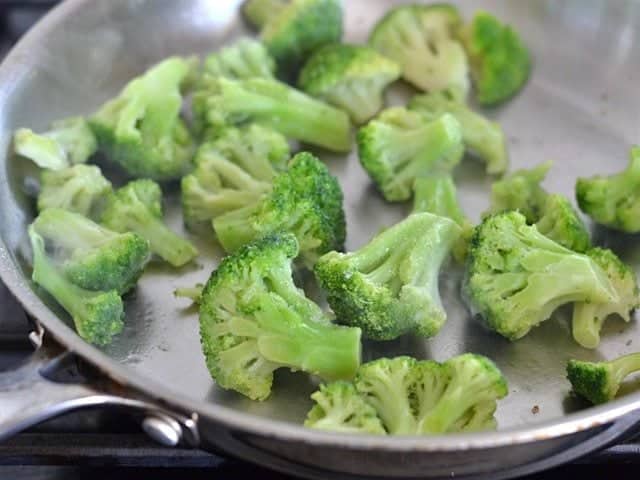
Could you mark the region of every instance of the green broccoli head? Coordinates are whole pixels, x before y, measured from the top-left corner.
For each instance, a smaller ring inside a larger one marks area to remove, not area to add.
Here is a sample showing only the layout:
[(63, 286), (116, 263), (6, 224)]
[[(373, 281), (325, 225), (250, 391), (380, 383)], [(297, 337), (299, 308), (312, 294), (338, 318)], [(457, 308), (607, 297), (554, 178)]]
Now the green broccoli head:
[(444, 90), (427, 94), (415, 96), (409, 103), (409, 108), (419, 112), (434, 120), (446, 113), (453, 115), (460, 124), (462, 131), (462, 139), (466, 149), (470, 151), (486, 163), (486, 171), (490, 174), (501, 174), (505, 172), (509, 165), (505, 135), (500, 125), (471, 110), (464, 100), (453, 94), (451, 90)]
[(181, 88), (191, 81), (197, 64), (194, 60), (176, 57), (172, 57), (154, 66), (142, 75), (130, 81), (116, 98), (105, 103), (89, 120), (90, 127), (98, 140), (99, 147), (111, 161), (123, 168), (126, 173), (133, 177), (142, 177), (162, 181), (179, 178), (190, 169), (193, 150), (193, 142), (190, 134), (180, 115), (182, 100)]
[(284, 137), (271, 129), (252, 124), (246, 127), (225, 129), (218, 138), (201, 146), (195, 158), (196, 169), (190, 174), (184, 177), (181, 182), (182, 202), (185, 224), (193, 230), (204, 223), (211, 225), (211, 221), (218, 216), (255, 202), (256, 198), (268, 193), (271, 189), (274, 177), (286, 168), (286, 163), (290, 156), (289, 145)]
[(311, 394), (311, 399), (315, 402), (314, 406), (309, 412), (305, 421), (304, 426), (311, 428), (350, 433), (387, 434), (375, 409), (360, 396), (352, 383), (340, 381), (327, 384), (322, 384), (317, 392)]
[(630, 152), (630, 162), (627, 168), (623, 172), (606, 177), (598, 176), (590, 178), (579, 178), (576, 184), (576, 196), (580, 209), (598, 223), (614, 229), (629, 233), (635, 233), (640, 232), (640, 197), (638, 193), (640, 186), (640, 147), (634, 145)]
[(213, 224), (218, 240), (226, 251), (233, 252), (242, 246), (270, 232), (285, 231), (294, 233), (300, 245), (301, 259), (308, 265), (313, 265), (319, 256), (331, 250), (343, 248), (346, 235), (346, 225), (343, 207), (343, 195), (337, 179), (330, 174), (326, 166), (310, 153), (303, 152), (298, 154), (291, 160), (288, 170), (274, 179), (272, 191), (251, 204), (215, 218)]
[(461, 23), (461, 18), (455, 6), (440, 4), (433, 5), (405, 5), (394, 8), (376, 24), (369, 40), (371, 46), (400, 65), (402, 69), (403, 78), (421, 90), (430, 92), (451, 88), (464, 97), (469, 90), (468, 65), (464, 49), (454, 36)]
[(615, 398), (622, 382), (629, 375), (640, 370), (640, 353), (634, 353), (606, 362), (586, 362), (575, 360), (570, 360), (567, 366), (567, 376), (573, 388), (574, 392), (595, 404), (605, 403)]
[(169, 229), (162, 221), (162, 192), (158, 184), (148, 179), (143, 179), (130, 182), (114, 192), (108, 198), (102, 216), (102, 223), (108, 228), (117, 232), (132, 232), (136, 233), (148, 241), (152, 252), (158, 255), (173, 266), (177, 267), (182, 266), (194, 259), (198, 254), (197, 249), (192, 244)]
[(414, 204), (412, 213), (429, 213), (452, 219), (462, 229), (461, 234), (454, 246), (452, 252), (455, 259), (460, 263), (464, 263), (473, 231), (473, 225), (463, 211), (458, 201), (456, 189), (453, 179), (450, 174), (435, 174), (416, 179), (413, 189), (414, 193)]
[(616, 301), (603, 303), (587, 302), (582, 302), (574, 304), (573, 318), (572, 322), (574, 339), (582, 346), (586, 348), (597, 348), (600, 342), (600, 331), (607, 317), (613, 314), (617, 314), (626, 321), (630, 321), (630, 312), (640, 305), (640, 299), (638, 286), (635, 274), (630, 267), (625, 264), (611, 250), (599, 248), (592, 248), (585, 253), (598, 264), (607, 275), (616, 292), (618, 297)]
[(88, 216), (95, 214), (105, 199), (112, 190), (112, 185), (102, 174), (98, 166), (80, 164), (59, 170), (43, 170), (40, 175), (40, 191), (37, 202), (38, 210), (43, 211), (49, 208), (61, 208)]
[[(317, 402), (307, 416), (307, 426), (351, 433), (387, 433), (393, 435), (423, 435), (494, 429), (496, 425), (494, 415), (498, 400), (506, 396), (508, 392), (506, 381), (496, 366), (488, 358), (473, 354), (465, 354), (450, 359), (442, 364), (432, 361), (417, 361), (410, 357), (383, 358), (364, 364), (359, 368), (354, 382), (355, 390), (346, 382), (330, 384), (311, 396)], [(357, 404), (359, 415), (353, 412)]]
[(42, 211), (31, 226), (44, 240), (48, 248), (55, 252), (54, 258), (60, 265), (60, 269), (69, 280), (84, 289), (98, 291), (117, 290), (121, 295), (134, 287), (150, 257), (149, 243), (145, 239), (134, 233), (116, 233), (99, 225), (79, 214), (55, 208)]
[(118, 334), (123, 328), (124, 309), (121, 297), (116, 290), (94, 291), (81, 288), (66, 277), (56, 266), (45, 250), (45, 241), (32, 225), (29, 229), (29, 235), (33, 252), (33, 269), (32, 280), (50, 294), (71, 316), (78, 333), (84, 340), (97, 345), (105, 345), (111, 342), (114, 336)]
[(535, 226), (528, 226), (525, 217), (519, 212), (513, 211), (488, 217), (475, 229), (470, 248), (464, 292), (471, 302), (473, 307), (484, 319), (491, 329), (512, 340), (518, 339), (525, 335), (533, 328), (548, 318), (558, 306), (571, 302), (585, 302), (604, 303), (617, 301), (618, 297), (614, 287), (601, 267), (590, 257), (567, 249), (540, 233)]
[(216, 131), (228, 126), (252, 122), (274, 129), (289, 139), (296, 140), (340, 152), (348, 152), (351, 148), (350, 120), (346, 113), (309, 96), (279, 81), (263, 78), (253, 78), (241, 80), (233, 80), (220, 77), (194, 97), (194, 109), (200, 131), (210, 128)]
[(384, 101), (383, 94), (386, 87), (400, 77), (400, 69), (397, 64), (369, 47), (343, 44), (332, 44), (317, 50), (306, 63), (299, 75), (298, 87), (310, 95), (321, 99), (347, 112), (356, 124), (362, 124), (371, 118), (383, 107)]
[(223, 48), (217, 52), (210, 55), (204, 60), (204, 74), (216, 77), (223, 77), (235, 79), (240, 79), (256, 77), (273, 78), (275, 74), (276, 67), (274, 59), (270, 56), (266, 48), (262, 43), (252, 39), (245, 38), (238, 41), (229, 47)]
[(551, 194), (547, 196), (542, 208), (541, 215), (535, 224), (539, 232), (567, 248), (581, 253), (586, 251), (591, 245), (590, 236), (588, 230), (571, 203), (566, 197), (556, 194)]
[(315, 267), (315, 274), (321, 286), (327, 291), (328, 301), (340, 321), (361, 328), (365, 337), (380, 340), (390, 340), (408, 332), (414, 332), (422, 336), (431, 337), (437, 334), (447, 318), (440, 299), (438, 281), (440, 268), (460, 234), (460, 229), (452, 220), (427, 213), (412, 214), (405, 220), (379, 234), (369, 243), (357, 251), (348, 253), (330, 252), (319, 259)]
[(503, 24), (488, 12), (478, 11), (471, 22), (460, 30), (460, 37), (468, 55), (477, 98), (480, 104), (490, 106), (503, 102), (517, 93), (525, 84), (529, 76), (531, 68), (531, 61), (529, 52), (517, 32), (507, 25)]
[(438, 119), (431, 121), (421, 114), (399, 107), (394, 107), (387, 110), (358, 131), (357, 140), (360, 163), (379, 188), (387, 201), (405, 201), (411, 197), (413, 184), (416, 178), (437, 172), (450, 172), (460, 160), (463, 152), (461, 128), (459, 122), (450, 114), (441, 115)]
[(97, 151), (97, 141), (85, 119), (81, 117), (74, 117), (53, 122), (50, 130), (39, 135), (28, 129), (18, 129), (14, 135), (14, 149), (17, 154), (31, 160), (41, 168), (52, 170), (60, 170), (75, 164), (85, 163)]
[(200, 307), (200, 327), (202, 346), (211, 375), (222, 388), (234, 390), (255, 400), (263, 400), (270, 394), (274, 371), (282, 367), (309, 372), (328, 380), (349, 379), (354, 375), (360, 360), (360, 329), (334, 326), (317, 305), (305, 297), (292, 281), (291, 261), (298, 255), (298, 243), (293, 234), (272, 234), (245, 246), (232, 255), (225, 258), (210, 278), (203, 291)]

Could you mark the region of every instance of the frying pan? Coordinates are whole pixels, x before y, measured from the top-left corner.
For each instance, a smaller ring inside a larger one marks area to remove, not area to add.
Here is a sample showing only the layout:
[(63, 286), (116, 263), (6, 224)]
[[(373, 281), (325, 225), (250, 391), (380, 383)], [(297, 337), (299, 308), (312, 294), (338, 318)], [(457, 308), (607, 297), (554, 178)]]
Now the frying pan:
[[(151, 264), (135, 293), (128, 299), (126, 330), (108, 347), (100, 350), (83, 342), (70, 327), (70, 321), (52, 299), (31, 283), (25, 230), (34, 213), (29, 191), (30, 165), (9, 155), (11, 132), (18, 127), (45, 128), (51, 120), (74, 114), (88, 114), (148, 66), (171, 54), (207, 53), (247, 32), (238, 13), (239, 0), (67, 0), (43, 19), (12, 52), (0, 68), (0, 149), (2, 153), (0, 180), (0, 276), (33, 318), (32, 340), (38, 348), (26, 364), (0, 374), (0, 439), (57, 414), (86, 407), (126, 408), (138, 415), (145, 431), (167, 445), (185, 444), (223, 453), (308, 478), (392, 478), (484, 477), (495, 479), (527, 473), (569, 461), (622, 438), (640, 422), (640, 394), (631, 393), (603, 406), (589, 409), (571, 396), (563, 371), (568, 357), (597, 361), (640, 349), (639, 324), (608, 319), (599, 350), (582, 350), (572, 340), (564, 309), (525, 338), (513, 344), (484, 329), (470, 314), (458, 296), (462, 272), (453, 265), (444, 270), (440, 284), (449, 319), (441, 334), (429, 341), (408, 337), (393, 342), (365, 344), (365, 360), (385, 355), (407, 354), (440, 360), (469, 350), (494, 358), (510, 382), (510, 396), (499, 405), (497, 432), (421, 437), (350, 436), (309, 430), (301, 426), (317, 382), (304, 375), (278, 372), (272, 397), (261, 404), (218, 389), (207, 373), (199, 346), (197, 312), (172, 296), (173, 288), (205, 280), (222, 255), (211, 240), (194, 238), (202, 252), (199, 263), (176, 271), (158, 262)], [(458, 3), (467, 18), (479, 5), (518, 27), (536, 60), (532, 78), (522, 93), (502, 107), (487, 112), (506, 128), (513, 168), (529, 167), (548, 159), (556, 160), (545, 187), (572, 197), (575, 176), (618, 171), (626, 165), (628, 148), (640, 134), (640, 40), (640, 2), (593, 0), (486, 1)], [(375, 233), (406, 215), (408, 206), (387, 206), (362, 172), (354, 155), (344, 158), (317, 151), (343, 183), (349, 230), (348, 248), (358, 248)], [(455, 173), (465, 211), (476, 221), (486, 206), (490, 182), (480, 163), (466, 158)], [(371, 26), (388, 8), (401, 3), (390, 0), (344, 0), (346, 40), (363, 42)], [(617, 235), (594, 228), (595, 241), (612, 248), (637, 269), (640, 263), (637, 237)], [(182, 231), (177, 186), (165, 185), (167, 221), (178, 231)], [(403, 103), (413, 91), (400, 83), (388, 93), (389, 104)]]

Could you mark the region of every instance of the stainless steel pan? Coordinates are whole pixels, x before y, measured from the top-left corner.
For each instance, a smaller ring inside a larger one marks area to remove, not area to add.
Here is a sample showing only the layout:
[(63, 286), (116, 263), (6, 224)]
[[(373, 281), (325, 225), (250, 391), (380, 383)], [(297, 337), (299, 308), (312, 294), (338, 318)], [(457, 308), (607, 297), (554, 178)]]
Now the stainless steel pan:
[[(316, 385), (304, 375), (279, 374), (271, 400), (258, 404), (216, 388), (205, 368), (198, 340), (197, 313), (172, 297), (172, 288), (205, 280), (221, 254), (209, 241), (198, 240), (203, 253), (199, 266), (176, 271), (153, 263), (128, 304), (127, 328), (108, 349), (99, 350), (80, 341), (60, 308), (31, 284), (25, 228), (33, 216), (32, 201), (27, 197), (24, 177), (34, 172), (9, 155), (10, 134), (17, 126), (45, 127), (49, 121), (66, 115), (89, 113), (145, 67), (170, 54), (206, 53), (246, 32), (237, 12), (239, 0), (66, 0), (29, 33), (0, 67), (0, 149), (2, 153), (0, 180), (0, 276), (35, 319), (33, 339), (40, 347), (31, 360), (15, 371), (0, 373), (0, 439), (51, 415), (86, 406), (122, 407), (136, 411), (148, 433), (168, 444), (185, 443), (222, 452), (288, 472), (315, 478), (392, 477), (417, 478), (484, 476), (494, 479), (545, 468), (593, 451), (629, 432), (640, 420), (640, 394), (630, 394), (600, 408), (587, 408), (569, 396), (563, 371), (567, 358), (602, 359), (640, 349), (639, 326), (609, 319), (601, 349), (586, 352), (573, 343), (564, 310), (519, 342), (511, 343), (483, 329), (468, 313), (458, 296), (461, 272), (452, 266), (443, 277), (443, 295), (450, 318), (442, 333), (430, 342), (407, 337), (391, 343), (365, 345), (366, 358), (404, 353), (441, 360), (469, 350), (493, 357), (510, 380), (510, 396), (500, 404), (498, 432), (461, 435), (394, 438), (338, 435), (303, 429), (300, 424), (310, 404), (308, 397)], [(623, 169), (629, 145), (640, 140), (640, 2), (628, 0), (490, 1), (458, 3), (467, 16), (480, 5), (517, 25), (535, 55), (534, 75), (522, 94), (490, 115), (502, 122), (508, 134), (513, 167), (529, 166), (547, 159), (556, 160), (546, 187), (571, 196), (576, 176)], [(349, 225), (348, 247), (358, 247), (379, 229), (400, 219), (408, 207), (388, 207), (370, 186), (355, 157), (335, 158), (320, 152), (344, 185)], [(465, 209), (475, 219), (486, 206), (490, 180), (470, 158), (455, 171)], [(371, 25), (388, 8), (399, 3), (391, 0), (345, 0), (347, 41), (363, 41)], [(611, 235), (595, 229), (598, 241), (612, 247), (638, 268), (640, 264), (637, 237)], [(167, 189), (167, 211), (176, 230), (182, 228), (175, 185)], [(406, 100), (410, 88), (399, 85), (388, 96), (393, 104)], [(85, 382), (68, 377), (79, 366)]]

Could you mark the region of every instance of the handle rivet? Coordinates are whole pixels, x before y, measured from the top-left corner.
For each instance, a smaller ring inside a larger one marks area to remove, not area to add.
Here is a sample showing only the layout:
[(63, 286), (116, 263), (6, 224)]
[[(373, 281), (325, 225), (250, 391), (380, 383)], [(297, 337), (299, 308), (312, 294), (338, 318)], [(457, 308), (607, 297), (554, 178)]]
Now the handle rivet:
[(175, 446), (180, 442), (182, 435), (182, 430), (179, 424), (174, 420), (167, 417), (149, 416), (144, 419), (142, 423), (142, 428), (148, 436), (160, 444), (171, 447)]

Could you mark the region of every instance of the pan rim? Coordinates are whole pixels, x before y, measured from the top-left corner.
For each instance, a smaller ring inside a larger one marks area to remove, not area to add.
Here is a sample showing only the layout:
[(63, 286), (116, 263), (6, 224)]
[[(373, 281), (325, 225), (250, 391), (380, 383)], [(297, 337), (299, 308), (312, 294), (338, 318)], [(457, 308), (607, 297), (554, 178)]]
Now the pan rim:
[[(357, 450), (366, 450), (440, 452), (503, 447), (556, 438), (590, 430), (610, 423), (635, 410), (640, 410), (640, 391), (600, 406), (593, 407), (534, 425), (523, 425), (493, 432), (422, 436), (398, 436), (350, 435), (318, 431), (289, 423), (257, 416), (212, 403), (193, 399), (141, 375), (130, 368), (115, 361), (99, 350), (81, 339), (73, 330), (52, 313), (28, 285), (30, 280), (22, 276), (4, 240), (0, 237), (0, 278), (29, 314), (43, 324), (47, 333), (52, 335), (61, 345), (76, 353), (96, 367), (108, 377), (145, 395), (179, 410), (193, 412), (225, 427), (262, 437), (269, 437), (287, 441)], [(47, 14), (18, 42), (0, 65), (0, 85), (15, 76), (15, 70), (33, 47), (37, 47), (48, 33), (56, 29), (63, 20), (94, 0), (66, 0)]]

